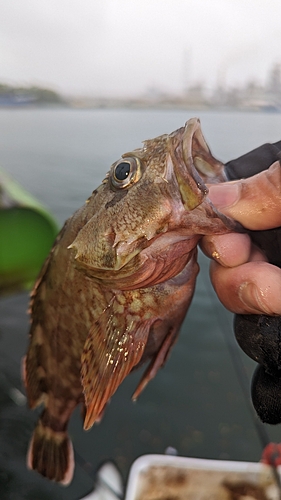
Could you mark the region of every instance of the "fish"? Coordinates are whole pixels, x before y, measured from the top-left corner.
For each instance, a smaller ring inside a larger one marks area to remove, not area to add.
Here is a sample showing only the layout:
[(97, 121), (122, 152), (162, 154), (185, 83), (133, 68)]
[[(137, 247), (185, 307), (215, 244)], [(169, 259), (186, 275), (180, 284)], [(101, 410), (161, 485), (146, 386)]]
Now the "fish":
[(176, 131), (143, 142), (142, 147), (126, 153), (112, 164), (102, 184), (95, 190), (82, 207), (67, 220), (57, 238), (32, 291), (30, 307), (31, 321), (28, 350), (23, 365), (23, 374), (29, 407), (44, 406), (33, 433), (27, 455), (27, 466), (49, 479), (66, 485), (71, 482), (75, 466), (73, 447), (67, 432), (69, 419), (76, 406), (81, 404), (84, 414), (84, 430), (90, 429), (94, 423), (100, 420), (108, 401), (128, 374), (146, 362), (147, 367), (133, 395), (135, 401), (147, 384), (165, 363), (178, 335), (193, 295), (199, 267), (197, 261), (197, 245), (202, 235), (219, 234), (241, 230), (240, 224), (217, 211), (208, 198), (207, 183), (225, 182), (224, 164), (214, 158), (203, 136), (199, 118), (192, 118)]

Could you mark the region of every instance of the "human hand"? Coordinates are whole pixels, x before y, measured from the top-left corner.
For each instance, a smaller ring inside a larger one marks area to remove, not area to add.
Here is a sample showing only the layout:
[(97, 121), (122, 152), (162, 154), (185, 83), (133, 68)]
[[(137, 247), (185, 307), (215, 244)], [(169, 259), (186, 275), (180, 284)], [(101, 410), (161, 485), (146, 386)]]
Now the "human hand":
[[(250, 237), (246, 234), (231, 234), (206, 236), (201, 240), (201, 247), (204, 253), (212, 259), (210, 273), (213, 286), (219, 298), (226, 308), (233, 312), (241, 314), (256, 314), (281, 315), (281, 302), (280, 298), (281, 286), (281, 269), (269, 263), (261, 251), (251, 243)], [(281, 226), (281, 169), (278, 161), (268, 169), (252, 177), (242, 180), (209, 186), (209, 197), (213, 203), (220, 211), (237, 220), (247, 229), (254, 230), (263, 230)]]

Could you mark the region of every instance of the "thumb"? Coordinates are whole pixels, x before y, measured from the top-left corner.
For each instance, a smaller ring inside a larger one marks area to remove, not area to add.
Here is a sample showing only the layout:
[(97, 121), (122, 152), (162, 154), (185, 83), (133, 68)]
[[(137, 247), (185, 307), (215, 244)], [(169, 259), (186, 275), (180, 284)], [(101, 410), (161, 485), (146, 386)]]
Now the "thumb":
[(245, 227), (252, 230), (261, 230), (273, 228), (281, 226), (281, 168), (279, 162), (275, 162), (270, 168), (252, 177), (236, 181), (212, 185), (209, 185), (209, 198), (216, 207), (222, 212), (238, 221)]

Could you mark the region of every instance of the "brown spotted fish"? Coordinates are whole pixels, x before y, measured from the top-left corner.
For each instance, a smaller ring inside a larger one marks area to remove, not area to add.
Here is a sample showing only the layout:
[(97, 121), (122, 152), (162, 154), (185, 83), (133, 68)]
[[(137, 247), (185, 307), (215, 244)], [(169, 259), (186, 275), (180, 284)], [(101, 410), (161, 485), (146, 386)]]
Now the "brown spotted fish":
[(28, 466), (50, 479), (67, 485), (72, 479), (74, 464), (72, 446), (67, 433), (68, 421), (75, 407), (80, 403), (85, 406), (84, 429), (89, 429), (100, 417), (107, 402), (127, 375), (142, 363), (150, 362), (133, 396), (134, 400), (163, 365), (173, 344), (191, 301), (199, 268), (197, 262), (197, 243), (202, 235), (223, 233), (237, 230), (236, 223), (218, 212), (208, 199), (205, 183), (225, 181), (222, 164), (213, 158), (203, 137), (198, 119), (191, 119), (181, 128), (173, 133), (145, 141), (143, 147), (125, 154), (112, 165), (102, 185), (97, 188), (86, 202), (64, 225), (43, 268), (32, 293), (30, 342), (25, 362), (25, 382), (29, 405), (32, 409), (43, 403), (44, 408), (33, 434), (28, 453)]

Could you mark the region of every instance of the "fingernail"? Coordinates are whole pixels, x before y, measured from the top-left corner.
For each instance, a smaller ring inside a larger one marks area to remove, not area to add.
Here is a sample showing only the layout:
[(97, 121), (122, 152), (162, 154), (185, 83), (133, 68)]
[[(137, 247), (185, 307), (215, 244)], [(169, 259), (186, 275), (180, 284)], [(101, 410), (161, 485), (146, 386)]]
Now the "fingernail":
[(244, 283), (240, 286), (238, 294), (240, 299), (247, 308), (252, 310), (253, 313), (264, 314), (272, 314), (272, 312), (266, 309), (265, 305), (261, 299), (259, 291), (257, 287), (254, 283)]
[(209, 192), (208, 197), (216, 207), (222, 208), (230, 206), (234, 204), (239, 200), (240, 188), (239, 183), (228, 183), (224, 184), (214, 185), (209, 186)]

